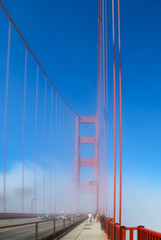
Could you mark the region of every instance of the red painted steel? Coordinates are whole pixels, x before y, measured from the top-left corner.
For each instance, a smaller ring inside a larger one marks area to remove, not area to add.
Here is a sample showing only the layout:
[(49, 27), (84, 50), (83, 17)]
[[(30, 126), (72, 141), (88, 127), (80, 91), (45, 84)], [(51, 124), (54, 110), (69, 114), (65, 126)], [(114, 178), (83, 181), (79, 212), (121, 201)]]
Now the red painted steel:
[(56, 221), (58, 221), (62, 218), (51, 220), (44, 220), (35, 222), (31, 222), (18, 224), (8, 225), (4, 226), (0, 226), (0, 229), (6, 229), (18, 227), (20, 228), (21, 227), (29, 225), (35, 225), (35, 239), (38, 240), (38, 236), (39, 232), (38, 228), (39, 224), (43, 223), (52, 222), (53, 222), (54, 229), (53, 234), (48, 235), (44, 237), (43, 238), (43, 239), (47, 239), (53, 235), (54, 233), (54, 235), (65, 230), (67, 228), (69, 228), (75, 225), (76, 224), (81, 222), (86, 219), (86, 216), (81, 216), (75, 221), (73, 221), (75, 222), (71, 224), (71, 219), (69, 222), (70, 223), (67, 227), (65, 224), (65, 221), (67, 220), (63, 219), (63, 227), (57, 231), (56, 230)]
[(65, 209), (64, 204), (63, 198), (64, 196), (64, 178), (65, 174), (64, 170), (65, 162), (64, 154), (65, 142), (65, 116), (66, 118), (65, 113), (65, 107), (63, 103), (62, 112), (63, 110), (62, 119), (62, 132), (64, 136), (62, 142), (62, 178), (61, 176), (62, 182), (62, 186), (61, 201), (61, 209)]
[(102, 16), (102, 0), (98, 0), (98, 50), (97, 65), (97, 116), (99, 112), (99, 92), (100, 88), (99, 90), (100, 78), (100, 70), (101, 54), (101, 32)]
[[(94, 171), (94, 181), (95, 181), (97, 185), (96, 189), (97, 195), (97, 208), (98, 206), (98, 167), (99, 163), (98, 152), (98, 133), (97, 116), (89, 117), (82, 117), (84, 116), (78, 117), (77, 115), (76, 120), (76, 126), (75, 145), (75, 151), (74, 178), (75, 182), (76, 192), (78, 192), (79, 177), (80, 173), (80, 168), (83, 166), (89, 166), (93, 167)], [(85, 137), (79, 136), (79, 125), (84, 123), (88, 123), (87, 124), (93, 123), (95, 126), (96, 132), (95, 136), (91, 137)], [(95, 154), (93, 158), (81, 158), (79, 154), (80, 153), (79, 148), (80, 150), (80, 144), (94, 144), (95, 152)]]
[[(50, 214), (52, 211), (51, 207), (52, 201), (52, 131), (53, 87), (56, 92), (56, 138), (57, 136), (57, 97), (59, 96), (70, 110), (76, 114), (76, 124), (75, 147), (74, 176), (75, 185), (77, 189), (76, 194), (78, 198), (78, 186), (79, 182), (80, 168), (84, 166), (91, 166), (94, 170), (94, 178), (97, 188), (97, 210), (99, 213), (99, 133), (98, 135), (99, 127), (99, 116), (100, 111), (99, 107), (101, 70), (101, 60), (103, 63), (103, 127), (104, 131), (103, 160), (103, 171), (105, 171), (105, 144), (107, 140), (105, 135), (106, 129), (106, 124), (105, 120), (108, 103), (107, 100), (107, 46), (107, 0), (98, 0), (99, 5), (98, 12), (98, 60), (97, 83), (97, 110), (95, 116), (88, 117), (79, 116), (68, 104), (60, 94), (51, 81), (35, 56), (5, 8), (0, 0), (0, 5), (9, 20), (8, 41), (7, 61), (6, 80), (5, 112), (4, 141), (4, 163), (3, 186), (3, 212), (0, 217), (31, 217), (40, 215), (36, 213), (36, 199), (37, 191), (36, 187), (37, 173), (37, 131), (38, 105), (39, 69), (41, 69), (45, 76), (45, 94), (44, 117), (44, 161), (43, 184), (43, 210), (45, 213), (45, 161), (46, 117), (46, 99), (47, 79), (51, 84), (51, 114), (50, 137)], [(24, 90), (23, 115), (23, 129), (22, 133), (23, 137), (22, 145), (22, 213), (19, 214), (15, 213), (6, 213), (6, 157), (7, 123), (8, 92), (9, 76), (10, 50), (11, 34), (11, 23), (26, 46), (25, 59)], [(142, 226), (132, 227), (126, 227), (121, 225), (122, 193), (122, 107), (121, 84), (121, 51), (120, 28), (120, 0), (118, 0), (118, 32), (119, 54), (119, 91), (120, 113), (120, 185), (119, 208), (119, 223), (115, 223), (116, 207), (116, 96), (115, 61), (115, 17), (114, 0), (112, 0), (112, 19), (113, 41), (113, 62), (114, 104), (114, 195), (113, 218), (106, 218), (104, 228), (107, 235), (110, 240), (126, 240), (126, 233), (129, 233), (130, 240), (133, 240), (134, 236), (134, 231), (137, 231), (137, 240), (156, 240), (161, 239), (161, 233), (147, 229)], [(36, 100), (35, 123), (35, 160), (34, 197), (31, 202), (33, 206), (33, 200), (35, 200), (35, 211), (32, 211), (32, 214), (24, 214), (24, 164), (25, 134), (25, 120), (26, 98), (27, 61), (27, 54), (29, 51), (37, 64), (36, 89)], [(58, 196), (58, 201), (61, 202), (62, 200), (63, 193), (65, 193), (65, 180), (64, 165), (61, 166), (61, 160), (58, 163), (58, 176), (59, 174), (58, 186), (60, 190)], [(93, 158), (81, 158), (79, 154), (79, 149), (81, 144), (93, 144), (95, 149), (95, 154)], [(82, 123), (89, 124), (94, 124), (96, 131), (95, 136), (91, 137), (92, 136), (83, 137), (79, 135), (79, 128)], [(38, 226), (40, 223), (53, 221), (53, 234), (56, 234), (56, 220), (49, 220), (47, 221), (35, 222), (4, 226), (0, 227), (0, 229), (28, 225), (35, 224), (35, 238), (38, 239)], [(106, 216), (107, 214), (107, 189), (105, 190), (105, 172), (103, 172), (103, 213), (105, 206), (105, 198), (106, 200)], [(59, 127), (63, 133), (65, 125), (64, 121), (64, 106), (63, 104), (63, 114), (61, 115), (61, 102), (60, 100), (59, 121)], [(74, 218), (74, 224), (82, 220), (82, 218), (77, 219), (76, 215)], [(64, 218), (63, 223), (63, 230), (67, 227)], [(56, 176), (55, 178), (55, 203), (56, 199)], [(64, 208), (63, 204), (60, 203), (59, 208), (59, 212), (61, 207)], [(55, 171), (57, 171), (57, 163), (55, 163)], [(106, 189), (107, 187), (107, 172), (106, 174)], [(56, 213), (56, 204), (54, 208)], [(69, 221), (71, 227), (71, 218)], [(58, 159), (62, 156), (58, 155)], [(62, 124), (61, 116), (63, 120)], [(106, 190), (106, 198), (105, 196), (105, 192)], [(105, 45), (105, 40), (106, 42), (106, 48)], [(57, 158), (58, 153), (56, 153)]]
[[(97, 80), (97, 111), (96, 116), (89, 117), (85, 116), (86, 117), (78, 116), (76, 118), (76, 125), (75, 146), (75, 151), (74, 172), (74, 179), (76, 188), (78, 189), (79, 177), (80, 168), (83, 166), (92, 166), (94, 170), (94, 179), (97, 185), (96, 189), (97, 195), (97, 212), (99, 212), (99, 143), (98, 128), (98, 124), (99, 104), (99, 92), (100, 72), (101, 51), (101, 34), (102, 14), (102, 2), (103, 1), (99, 0), (98, 5), (98, 59)], [(94, 137), (83, 137), (79, 136), (79, 125), (83, 123), (91, 123), (95, 125), (96, 132)], [(95, 155), (93, 158), (89, 158), (83, 159), (85, 158), (80, 158), (79, 153), (80, 144), (94, 144), (95, 151)]]
[[(66, 113), (67, 117), (66, 124), (66, 141), (68, 150), (70, 148), (70, 144), (68, 143), (70, 143), (69, 138), (70, 140), (69, 135), (71, 135), (70, 132), (70, 114), (67, 107), (66, 108)], [(67, 196), (67, 201), (66, 199), (67, 204), (65, 206), (65, 212), (67, 212), (67, 206), (69, 205), (70, 201), (70, 196), (68, 194), (68, 189), (70, 185), (69, 184), (67, 180), (68, 176), (67, 178), (67, 172), (64, 173), (66, 173), (65, 178), (65, 196)]]
[(0, 213), (0, 215), (2, 219), (5, 218), (25, 218), (30, 217), (28, 218), (32, 217), (36, 217), (34, 216), (38, 217), (37, 216), (42, 214), (38, 213), (36, 214), (30, 213), (6, 213), (2, 212), (4, 213)]
[(121, 87), (121, 48), (120, 31), (120, 0), (118, 0), (118, 30), (119, 46), (119, 90), (120, 106), (120, 195), (119, 212), (119, 223), (121, 226), (121, 217), (122, 201), (122, 104)]
[(45, 214), (45, 189), (46, 191), (45, 186), (45, 173), (46, 157), (46, 96), (47, 84), (47, 80), (45, 76), (45, 92), (44, 107), (44, 147), (43, 152), (44, 150), (43, 155), (43, 211)]
[(94, 136), (90, 137), (92, 136), (88, 137), (80, 136), (80, 141), (79, 139), (81, 145), (82, 144), (94, 144), (95, 148), (97, 145), (97, 136)]
[(75, 154), (74, 169), (74, 178), (75, 184), (78, 184), (79, 178), (79, 118), (80, 117), (76, 116), (76, 128), (75, 143)]
[(25, 142), (25, 121), (26, 105), (26, 88), (27, 72), (27, 49), (26, 47), (25, 54), (25, 66), (24, 81), (24, 94), (23, 109), (23, 127), (22, 142), (22, 213), (24, 213), (24, 158)]
[(114, 223), (112, 218), (106, 218), (105, 221), (105, 231), (107, 235), (108, 239), (113, 240), (125, 240), (125, 229), (126, 229), (125, 227), (118, 224), (119, 223)]
[(107, 210), (108, 204), (107, 205), (108, 199), (108, 118), (107, 120), (108, 114), (108, 83), (107, 66), (107, 0), (105, 0), (105, 37), (106, 53), (106, 61), (105, 59), (106, 65), (106, 82), (105, 86), (106, 90), (104, 91), (106, 91), (105, 96), (106, 97), (105, 112), (106, 123), (105, 127), (106, 143), (106, 216), (108, 216), (108, 208)]
[[(61, 187), (61, 162), (62, 161), (58, 160), (58, 190), (59, 188), (58, 197), (59, 206), (58, 204), (59, 209), (58, 207), (58, 212), (62, 211), (61, 210), (60, 208), (61, 208), (60, 204), (61, 200), (60, 201), (61, 195), (61, 189), (60, 191)], [(59, 101), (59, 110), (58, 114), (59, 118), (59, 132), (58, 137), (60, 140), (61, 136), (61, 120), (62, 116), (61, 107), (61, 101)], [(61, 158), (60, 154), (61, 155), (60, 149), (59, 149), (57, 158), (59, 159)]]
[(91, 123), (95, 124), (96, 120), (96, 116), (84, 117), (86, 116), (81, 117), (80, 115), (80, 120), (79, 118), (80, 123)]
[[(39, 68), (37, 64), (37, 69), (36, 84), (36, 102), (35, 117), (35, 161), (34, 165), (35, 163), (34, 171), (35, 172), (34, 175), (35, 173), (34, 179), (35, 177), (34, 182), (34, 198), (36, 199), (37, 197), (37, 121), (38, 105), (38, 88), (39, 72)], [(35, 209), (34, 208), (36, 214), (36, 201), (34, 203)]]
[(105, 121), (105, 95), (106, 91), (105, 86), (105, 18), (104, 14), (105, 10), (105, 6), (103, 5), (105, 5), (104, 0), (103, 0), (102, 7), (102, 37), (103, 53), (103, 133), (104, 131), (103, 138), (103, 185), (102, 183), (103, 191), (103, 203), (102, 210), (104, 214), (105, 212), (105, 143), (106, 139), (105, 130), (106, 126), (104, 125), (106, 124)]
[(52, 206), (51, 208), (52, 204), (52, 120), (53, 104), (53, 89), (51, 85), (51, 108), (50, 112), (51, 116), (50, 119), (51, 117), (50, 122), (50, 215), (52, 211)]
[[(58, 168), (57, 167), (57, 146), (58, 148), (57, 143), (57, 142), (56, 140), (55, 153), (55, 189), (54, 193), (56, 194), (54, 194), (55, 196), (54, 211), (56, 214), (57, 208), (56, 208), (57, 194), (56, 188), (57, 184), (57, 180), (56, 173)], [(56, 120), (55, 125), (55, 135), (57, 140), (57, 130), (58, 120), (57, 121), (58, 113), (58, 95), (56, 92), (56, 110), (55, 115), (56, 113), (55, 120), (56, 118), (55, 122)]]
[(7, 136), (7, 118), (8, 102), (8, 92), (9, 76), (9, 71), (10, 55), (10, 51), (11, 35), (11, 22), (9, 22), (8, 38), (8, 42), (7, 57), (7, 62), (6, 79), (6, 87), (5, 104), (5, 118), (4, 135), (4, 166), (3, 183), (3, 212), (6, 212), (6, 152)]
[(56, 221), (54, 219), (54, 226), (53, 224), (54, 229), (53, 233), (55, 234), (56, 230), (56, 224), (55, 223)]
[[(98, 132), (99, 120), (98, 115), (99, 117), (99, 101), (100, 93), (99, 95), (100, 89), (100, 74), (101, 54), (101, 32), (102, 16), (102, 1), (100, 0), (98, 2), (98, 49), (97, 66), (97, 108), (96, 112), (97, 122), (97, 131), (96, 135), (98, 136)], [(99, 160), (97, 163), (97, 212), (100, 212), (99, 205), (100, 200), (99, 199)], [(97, 149), (98, 159), (99, 157), (99, 144)]]
[(116, 223), (114, 223), (112, 219), (108, 218), (105, 218), (104, 227), (105, 225), (104, 229), (105, 233), (106, 233), (109, 240), (126, 240), (126, 232), (129, 232), (129, 239), (132, 240), (133, 240), (134, 236), (134, 231), (137, 231), (137, 240), (143, 240), (156, 239), (161, 239), (161, 233), (148, 229), (144, 228), (144, 226), (130, 227), (121, 226), (120, 224)]
[[(66, 163), (63, 163), (62, 166), (61, 182), (61, 200), (60, 198), (61, 204), (60, 203), (61, 209), (64, 209), (63, 202), (64, 185), (64, 164)], [(62, 110), (62, 133), (64, 133), (65, 129), (65, 124), (64, 126), (65, 120), (65, 110), (64, 105), (63, 103)], [(62, 140), (62, 152), (63, 152), (64, 148), (65, 138), (65, 134)], [(62, 159), (64, 158), (63, 154), (62, 155)]]
[(87, 166), (92, 166), (94, 169), (97, 163), (97, 158), (95, 157), (91, 158), (80, 158), (80, 167)]
[(38, 223), (36, 223), (35, 226), (35, 239), (38, 240)]
[(114, 0), (112, 0), (112, 17), (113, 33), (113, 76), (114, 92), (114, 203), (113, 216), (113, 220), (115, 223), (115, 218), (116, 202), (116, 94), (115, 77), (115, 30), (114, 13)]

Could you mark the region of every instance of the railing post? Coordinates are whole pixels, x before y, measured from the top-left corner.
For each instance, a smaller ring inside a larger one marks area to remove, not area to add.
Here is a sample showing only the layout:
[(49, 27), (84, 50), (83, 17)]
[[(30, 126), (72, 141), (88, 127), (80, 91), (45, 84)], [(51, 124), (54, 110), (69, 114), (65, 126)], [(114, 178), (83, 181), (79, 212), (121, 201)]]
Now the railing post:
[(115, 224), (114, 222), (113, 227), (112, 240), (115, 240), (115, 226), (116, 222)]
[(63, 220), (63, 229), (65, 229), (65, 217)]
[(53, 223), (54, 229), (54, 236), (55, 234), (55, 218)]
[(38, 223), (36, 223), (35, 228), (35, 239), (38, 240)]
[(120, 240), (126, 240), (126, 227), (122, 226), (120, 228)]
[(130, 230), (130, 240), (133, 240), (133, 230)]
[[(110, 238), (111, 230), (110, 228), (111, 226), (110, 222), (113, 222), (113, 218), (109, 218), (107, 228), (107, 237)], [(112, 239), (112, 236), (111, 237)]]
[(141, 225), (136, 228), (138, 228), (137, 231), (137, 240), (141, 240), (141, 233), (140, 228), (144, 228), (144, 226), (141, 226)]

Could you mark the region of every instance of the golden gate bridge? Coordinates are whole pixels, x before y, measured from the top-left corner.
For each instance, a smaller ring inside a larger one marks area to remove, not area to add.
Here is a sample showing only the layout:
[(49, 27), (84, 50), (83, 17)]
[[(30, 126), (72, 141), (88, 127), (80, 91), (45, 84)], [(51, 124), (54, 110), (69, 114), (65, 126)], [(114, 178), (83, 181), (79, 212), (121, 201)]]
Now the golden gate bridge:
[[(84, 220), (86, 214), (90, 211), (100, 214), (105, 213), (105, 231), (109, 239), (124, 240), (128, 230), (130, 234), (130, 240), (133, 240), (133, 232), (137, 231), (137, 240), (150, 239), (161, 239), (161, 234), (147, 229), (142, 226), (128, 227), (122, 226), (122, 150), (122, 132), (121, 57), (120, 16), (120, 0), (117, 1), (117, 14), (118, 22), (116, 30), (115, 18), (114, 0), (112, 0), (112, 28), (113, 50), (113, 79), (107, 79), (107, 53), (108, 49), (107, 42), (107, 0), (98, 0), (98, 39), (97, 82), (97, 99), (96, 114), (93, 116), (81, 116), (73, 109), (59, 92), (28, 44), (2, 2), (0, 0), (0, 5), (4, 15), (4, 18), (8, 19), (8, 34), (7, 49), (7, 54), (1, 62), (1, 80), (3, 93), (1, 103), (1, 115), (5, 122), (1, 127), (1, 136), (4, 132), (2, 143), (3, 149), (3, 153), (1, 153), (1, 161), (3, 158), (3, 181), (1, 205), (1, 218), (28, 217), (33, 217), (45, 214), (50, 214), (51, 218), (64, 212), (70, 214), (71, 218), (67, 225), (63, 219), (62, 229), (56, 229), (56, 220), (51, 219), (47, 221), (54, 223), (54, 229), (50, 236), (56, 236), (56, 233), (77, 223)], [(113, 215), (109, 217), (108, 208), (108, 142), (108, 97), (108, 81), (113, 81), (114, 123), (114, 159), (113, 198)], [(119, 132), (120, 157), (119, 170), (119, 223), (116, 222), (116, 92), (115, 33), (117, 29), (118, 33), (119, 75), (119, 119), (120, 123)], [(15, 180), (15, 175), (9, 178), (9, 165), (14, 153), (19, 161), (12, 160), (12, 165), (18, 168), (17, 174), (18, 194), (11, 195), (11, 190), (10, 186)], [(12, 52), (12, 40), (12, 32), (21, 40), (21, 44), (20, 48), (23, 49), (23, 55), (19, 56), (18, 52)], [(93, 175), (88, 182), (81, 183), (81, 168), (92, 167), (93, 171)], [(93, 157), (87, 158), (81, 156), (81, 145), (94, 145), (94, 153)], [(80, 129), (82, 125), (93, 125), (95, 129), (94, 134), (84, 136), (80, 135)], [(33, 224), (35, 227), (35, 238), (38, 239), (38, 226), (39, 222), (32, 222), (30, 223), (16, 224), (15, 227)], [(83, 208), (80, 200), (83, 196), (86, 198), (87, 208)], [(23, 76), (16, 73), (19, 69), (14, 70), (16, 66), (20, 66), (24, 71)], [(13, 225), (0, 227), (1, 230), (13, 227)]]

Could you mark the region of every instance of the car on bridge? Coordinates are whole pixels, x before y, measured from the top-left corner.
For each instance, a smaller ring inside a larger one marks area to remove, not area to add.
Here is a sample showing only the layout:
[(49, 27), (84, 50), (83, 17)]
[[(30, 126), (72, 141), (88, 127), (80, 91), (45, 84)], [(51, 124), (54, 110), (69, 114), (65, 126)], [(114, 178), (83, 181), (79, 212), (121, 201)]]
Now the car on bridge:
[(49, 220), (49, 218), (50, 220), (49, 215), (40, 215), (39, 217), (38, 215), (38, 220)]
[(64, 214), (59, 217), (62, 219), (69, 220), (69, 216), (65, 214)]
[(48, 215), (48, 219), (52, 220), (53, 218), (53, 220), (58, 218), (58, 216), (56, 215)]

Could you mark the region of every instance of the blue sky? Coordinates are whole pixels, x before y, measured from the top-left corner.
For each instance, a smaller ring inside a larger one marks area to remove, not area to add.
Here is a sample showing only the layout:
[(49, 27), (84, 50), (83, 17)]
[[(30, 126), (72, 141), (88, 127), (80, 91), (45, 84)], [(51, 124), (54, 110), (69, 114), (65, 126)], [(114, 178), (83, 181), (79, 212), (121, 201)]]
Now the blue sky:
[[(160, 32), (161, 24), (161, 1), (157, 0), (137, 0), (133, 1), (121, 0), (121, 41), (122, 63), (122, 106), (123, 138), (123, 176), (124, 184), (127, 180), (134, 182), (139, 185), (143, 183), (152, 187), (156, 186), (160, 187), (161, 151), (161, 93), (161, 36)], [(96, 110), (97, 65), (97, 18), (98, 12), (96, 0), (77, 1), (71, 0), (48, 1), (40, 0), (22, 0), (3, 0), (4, 4), (33, 51), (60, 92), (71, 106), (81, 115), (94, 115)], [(108, 146), (109, 167), (112, 172), (113, 164), (113, 108), (112, 41), (111, 1), (108, 1), (108, 107), (109, 111), (108, 118), (109, 123)], [(117, 164), (119, 161), (119, 96), (118, 73), (118, 52), (116, 51), (116, 65), (117, 123)], [(116, 49), (118, 49), (117, 31), (117, 15), (115, 20), (116, 26)], [(115, 13), (117, 14), (117, 4)], [(14, 45), (16, 51), (17, 45)]]
[(43, 66), (61, 93), (68, 101), (80, 114), (84, 114), (95, 112), (94, 106), (89, 113), (89, 109), (85, 110), (82, 107), (89, 102), (89, 106), (95, 104), (96, 100), (95, 96), (96, 92), (97, 62), (97, 0), (94, 5), (92, 1), (86, 1), (86, 3), (82, 1), (71, 1), (69, 2), (65, 1), (14, 1), (4, 1), (4, 3), (10, 13), (24, 36)]

